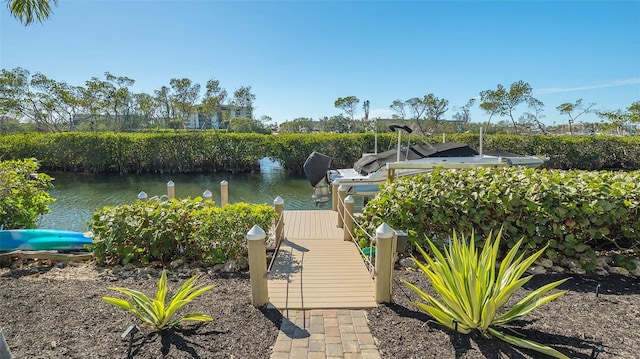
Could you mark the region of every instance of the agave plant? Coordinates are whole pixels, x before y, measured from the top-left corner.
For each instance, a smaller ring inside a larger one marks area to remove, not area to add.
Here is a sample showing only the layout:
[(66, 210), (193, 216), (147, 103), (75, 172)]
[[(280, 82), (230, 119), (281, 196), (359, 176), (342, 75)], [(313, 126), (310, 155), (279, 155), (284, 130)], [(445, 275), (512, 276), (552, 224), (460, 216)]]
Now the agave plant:
[(525, 272), (543, 252), (546, 247), (528, 257), (523, 253), (515, 257), (524, 237), (511, 249), (500, 264), (496, 277), (497, 258), (502, 229), (493, 240), (491, 232), (480, 253), (476, 248), (473, 234), (467, 242), (463, 235), (458, 238), (456, 231), (443, 254), (428, 238), (427, 240), (433, 254), (434, 259), (419, 246), (417, 247), (427, 264), (423, 264), (414, 257), (414, 261), (428, 278), (438, 298), (433, 297), (414, 285), (405, 281), (405, 284), (420, 295), (424, 302), (416, 301), (416, 306), (441, 324), (455, 331), (466, 334), (478, 329), (485, 337), (494, 336), (513, 345), (537, 351), (558, 358), (569, 358), (553, 348), (522, 338), (507, 334), (499, 330), (499, 326), (518, 319), (545, 304), (563, 295), (567, 291), (562, 291), (544, 296), (548, 292), (569, 279), (567, 278), (545, 285), (535, 290), (523, 298), (508, 310), (502, 310), (514, 292), (530, 280), (532, 276), (522, 277)]
[(144, 293), (131, 289), (120, 287), (110, 287), (109, 289), (120, 292), (131, 298), (133, 303), (123, 299), (110, 297), (102, 297), (103, 300), (116, 306), (132, 312), (144, 323), (149, 325), (155, 330), (160, 331), (174, 326), (184, 321), (201, 321), (208, 322), (214, 319), (204, 314), (186, 314), (176, 319), (177, 311), (184, 306), (200, 295), (214, 288), (214, 285), (204, 286), (200, 285), (196, 286), (194, 285), (197, 275), (195, 275), (186, 281), (175, 294), (167, 306), (166, 301), (168, 290), (166, 270), (163, 270), (160, 278), (158, 282), (158, 288), (154, 299), (148, 298)]

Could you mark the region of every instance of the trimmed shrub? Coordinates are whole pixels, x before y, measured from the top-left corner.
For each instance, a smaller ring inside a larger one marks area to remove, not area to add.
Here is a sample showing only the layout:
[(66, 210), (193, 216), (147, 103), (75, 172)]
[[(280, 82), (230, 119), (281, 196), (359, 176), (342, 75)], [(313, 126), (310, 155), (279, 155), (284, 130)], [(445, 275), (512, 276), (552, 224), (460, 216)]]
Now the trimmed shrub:
[(246, 255), (245, 235), (255, 223), (268, 232), (278, 215), (272, 207), (265, 205), (251, 205), (243, 203), (232, 204), (219, 208), (211, 201), (204, 201), (200, 198), (182, 200), (154, 201), (145, 202), (139, 201), (132, 204), (109, 207), (97, 210), (91, 220), (90, 227), (94, 235), (94, 243), (91, 248), (98, 263), (107, 265), (124, 264), (144, 265), (153, 264), (167, 265), (172, 261), (180, 258), (189, 261), (199, 261), (210, 264), (221, 263), (231, 259)]
[(515, 168), (482, 168), (462, 170), (437, 169), (433, 172), (399, 179), (383, 187), (377, 197), (369, 202), (364, 209), (364, 218), (369, 228), (374, 228), (384, 221), (393, 228), (408, 231), (411, 239), (423, 245), (423, 236), (442, 241), (448, 239), (452, 228), (468, 233), (475, 231), (477, 238), (487, 237), (492, 229), (503, 227), (504, 244), (510, 249), (522, 235), (528, 239), (524, 246), (531, 250), (538, 250), (549, 243), (545, 256), (553, 260), (563, 257), (578, 257), (586, 270), (594, 267), (595, 250), (625, 249), (638, 251), (640, 245), (640, 172), (578, 171), (544, 170)]

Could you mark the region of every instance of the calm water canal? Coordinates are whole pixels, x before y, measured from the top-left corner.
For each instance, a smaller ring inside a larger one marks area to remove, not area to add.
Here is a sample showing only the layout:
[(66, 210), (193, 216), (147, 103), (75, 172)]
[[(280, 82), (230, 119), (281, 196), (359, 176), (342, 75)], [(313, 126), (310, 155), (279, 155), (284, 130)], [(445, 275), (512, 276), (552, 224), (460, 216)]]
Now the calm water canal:
[(206, 189), (211, 190), (215, 203), (220, 203), (220, 182), (226, 180), (229, 184), (229, 202), (265, 203), (271, 205), (277, 196), (281, 196), (285, 201), (285, 209), (316, 209), (315, 205), (311, 198), (312, 188), (304, 176), (290, 174), (280, 168), (278, 164), (265, 159), (261, 163), (261, 172), (246, 174), (215, 173), (211, 174), (146, 174), (138, 175), (53, 173), (55, 188), (49, 192), (57, 201), (50, 205), (51, 212), (41, 217), (38, 223), (38, 228), (53, 228), (80, 231), (86, 231), (88, 227), (87, 223), (97, 208), (134, 202), (140, 190), (145, 192), (150, 196), (167, 194), (167, 181), (172, 180), (175, 184), (176, 197), (181, 198), (201, 196)]

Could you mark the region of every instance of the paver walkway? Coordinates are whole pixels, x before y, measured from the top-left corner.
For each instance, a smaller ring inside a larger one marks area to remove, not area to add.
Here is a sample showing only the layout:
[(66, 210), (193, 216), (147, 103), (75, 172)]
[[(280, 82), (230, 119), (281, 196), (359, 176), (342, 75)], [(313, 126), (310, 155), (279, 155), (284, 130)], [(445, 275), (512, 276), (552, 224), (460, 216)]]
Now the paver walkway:
[(368, 326), (363, 308), (375, 307), (373, 280), (353, 243), (343, 241), (343, 230), (337, 227), (337, 212), (322, 210), (318, 211), (284, 211), (286, 241), (282, 245), (269, 276), (268, 286), (270, 303), (281, 311), (284, 318), (270, 359), (329, 359), (334, 358), (357, 359), (380, 359), (380, 355)]
[(377, 359), (381, 358), (367, 323), (364, 309), (315, 309), (313, 310), (291, 310), (283, 312), (284, 317), (282, 325), (270, 359), (330, 359), (334, 358), (357, 359)]

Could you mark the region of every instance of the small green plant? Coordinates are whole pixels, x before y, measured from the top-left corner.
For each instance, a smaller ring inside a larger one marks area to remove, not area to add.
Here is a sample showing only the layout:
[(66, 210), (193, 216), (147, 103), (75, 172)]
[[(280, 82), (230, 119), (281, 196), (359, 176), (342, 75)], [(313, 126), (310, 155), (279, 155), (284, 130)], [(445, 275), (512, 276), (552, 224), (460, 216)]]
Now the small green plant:
[(516, 258), (517, 251), (523, 241), (524, 237), (510, 250), (500, 265), (496, 277), (496, 263), (501, 235), (501, 229), (492, 241), (490, 233), (480, 253), (476, 248), (473, 233), (468, 242), (462, 234), (459, 238), (454, 231), (453, 237), (443, 254), (430, 239), (426, 239), (434, 255), (434, 259), (419, 246), (417, 247), (427, 264), (426, 265), (413, 258), (418, 266), (428, 278), (439, 299), (433, 297), (414, 285), (405, 281), (406, 285), (419, 294), (426, 303), (416, 302), (417, 307), (428, 314), (441, 324), (455, 331), (466, 334), (477, 329), (486, 337), (494, 336), (513, 345), (534, 350), (558, 358), (568, 358), (567, 356), (550, 347), (522, 338), (506, 334), (498, 330), (499, 326), (516, 320), (537, 308), (563, 295), (564, 291), (545, 296), (543, 295), (567, 280), (567, 278), (545, 285), (535, 290), (516, 303), (512, 308), (501, 314), (497, 313), (507, 302), (514, 292), (530, 280), (532, 276), (521, 278), (525, 272), (544, 251), (546, 247), (526, 258), (524, 252)]
[(155, 330), (160, 331), (174, 326), (184, 321), (201, 321), (208, 322), (214, 319), (204, 314), (186, 314), (176, 320), (177, 311), (184, 306), (200, 295), (214, 288), (213, 285), (205, 286), (201, 285), (195, 286), (194, 283), (198, 276), (196, 275), (187, 280), (175, 294), (167, 306), (166, 301), (168, 289), (166, 270), (163, 270), (160, 278), (158, 282), (158, 289), (154, 299), (149, 299), (144, 293), (134, 290), (122, 287), (110, 287), (109, 289), (120, 292), (128, 296), (132, 299), (133, 303), (123, 299), (110, 297), (102, 297), (103, 300), (116, 306), (131, 312), (135, 314), (142, 322), (149, 325)]

